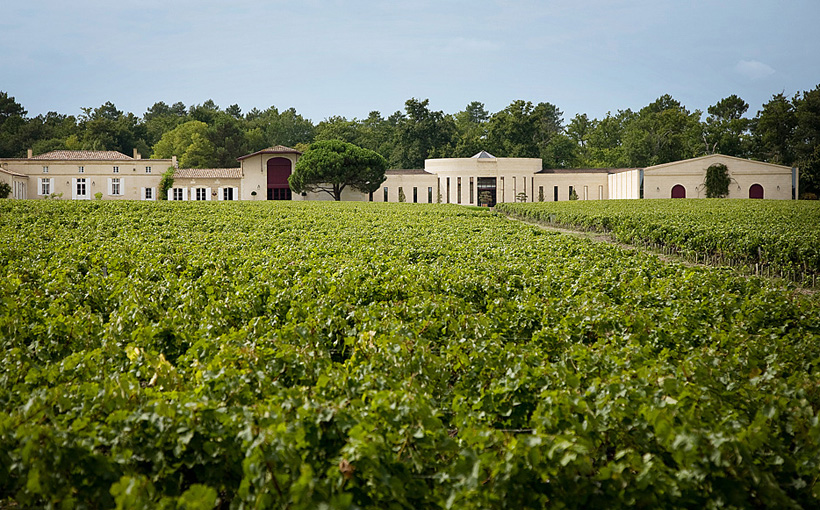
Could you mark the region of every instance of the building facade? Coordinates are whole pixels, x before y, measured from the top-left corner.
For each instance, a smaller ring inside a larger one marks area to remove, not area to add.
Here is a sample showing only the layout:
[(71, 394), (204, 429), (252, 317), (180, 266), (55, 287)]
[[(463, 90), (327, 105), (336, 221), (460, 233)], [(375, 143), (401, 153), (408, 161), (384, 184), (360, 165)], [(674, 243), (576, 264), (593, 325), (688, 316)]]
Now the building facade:
[[(729, 198), (795, 199), (799, 196), (798, 169), (716, 154), (644, 168), (602, 169), (544, 169), (540, 158), (498, 158), (483, 151), (470, 158), (427, 159), (423, 169), (387, 170), (385, 181), (370, 195), (346, 188), (341, 195), (343, 200), (386, 202), (445, 203), (493, 207), (498, 202), (517, 202), (658, 198), (702, 198), (706, 196), (705, 179), (707, 168), (715, 164), (726, 165), (730, 179)], [(29, 150), (28, 157), (0, 159), (0, 182), (7, 182), (12, 190), (11, 199), (57, 198), (83, 200), (98, 198), (110, 200), (156, 200), (162, 175), (169, 167), (174, 169), (174, 182), (167, 199), (176, 201), (289, 200), (332, 200), (332, 196), (320, 192), (295, 194), (287, 183), (302, 152), (283, 146), (275, 146), (238, 158), (239, 168), (178, 169), (176, 159), (143, 159), (135, 150), (132, 157), (113, 151), (54, 151), (34, 157)]]

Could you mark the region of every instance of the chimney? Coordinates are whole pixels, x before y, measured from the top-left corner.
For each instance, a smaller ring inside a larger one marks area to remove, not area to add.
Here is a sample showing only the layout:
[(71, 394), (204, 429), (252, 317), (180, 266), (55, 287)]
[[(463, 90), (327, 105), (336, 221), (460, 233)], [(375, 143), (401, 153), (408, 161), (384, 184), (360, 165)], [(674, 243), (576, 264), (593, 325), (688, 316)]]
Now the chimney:
[(133, 151), (133, 159), (141, 159), (141, 155), (138, 151), (137, 148), (134, 148)]
[(27, 152), (27, 159), (31, 159), (33, 156), (33, 151), (32, 149), (28, 149)]
[(178, 168), (178, 163), (176, 155), (172, 156), (172, 165), (175, 169)]

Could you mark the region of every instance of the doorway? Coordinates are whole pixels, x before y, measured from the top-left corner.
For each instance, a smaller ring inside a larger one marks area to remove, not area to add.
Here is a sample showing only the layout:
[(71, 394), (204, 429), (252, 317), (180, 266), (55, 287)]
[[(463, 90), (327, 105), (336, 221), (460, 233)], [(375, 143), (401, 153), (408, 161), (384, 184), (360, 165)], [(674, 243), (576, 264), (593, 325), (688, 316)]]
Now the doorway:
[(497, 198), (496, 188), (497, 190), (496, 178), (492, 177), (477, 177), (478, 202), (478, 206), (495, 207)]
[(288, 178), (291, 174), (292, 163), (288, 158), (276, 157), (267, 160), (267, 200), (291, 200), (292, 196), (288, 182)]

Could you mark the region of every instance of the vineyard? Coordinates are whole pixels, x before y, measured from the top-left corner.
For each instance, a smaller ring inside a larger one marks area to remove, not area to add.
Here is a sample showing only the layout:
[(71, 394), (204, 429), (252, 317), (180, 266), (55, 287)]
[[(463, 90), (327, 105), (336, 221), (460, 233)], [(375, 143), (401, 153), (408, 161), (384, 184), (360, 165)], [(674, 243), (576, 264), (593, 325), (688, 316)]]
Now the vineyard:
[[(817, 508), (820, 500), (820, 298), (765, 279), (739, 276), (733, 269), (667, 263), (650, 254), (547, 231), (490, 212), (443, 205), (344, 203), (259, 203), (0, 201), (0, 508), (396, 508)], [(784, 236), (798, 244), (803, 227), (773, 220)], [(751, 238), (768, 230), (736, 224), (730, 228)], [(793, 257), (776, 251), (792, 244), (761, 247), (768, 257)], [(544, 209), (568, 225), (572, 210)], [(669, 235), (688, 221), (680, 214)], [(720, 214), (708, 229), (720, 229)]]
[(498, 209), (512, 216), (531, 221), (607, 233), (620, 242), (639, 245), (682, 256), (691, 261), (744, 267), (753, 274), (786, 278), (806, 286), (817, 286), (820, 279), (820, 203), (809, 201), (759, 201), (714, 199), (710, 200), (620, 200), (499, 204)]

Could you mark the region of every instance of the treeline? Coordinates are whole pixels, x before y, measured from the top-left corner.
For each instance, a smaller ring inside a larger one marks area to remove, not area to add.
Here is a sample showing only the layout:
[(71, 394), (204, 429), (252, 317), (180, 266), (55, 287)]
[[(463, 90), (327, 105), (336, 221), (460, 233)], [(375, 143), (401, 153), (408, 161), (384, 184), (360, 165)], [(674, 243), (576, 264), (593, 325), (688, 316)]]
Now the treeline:
[(143, 156), (163, 157), (178, 156), (182, 167), (236, 167), (236, 157), (279, 144), (301, 149), (318, 140), (339, 139), (377, 151), (388, 160), (392, 168), (421, 168), (426, 157), (469, 157), (483, 149), (502, 157), (541, 157), (546, 168), (640, 167), (717, 153), (800, 167), (802, 191), (817, 193), (820, 189), (820, 85), (789, 98), (783, 93), (776, 94), (752, 117), (748, 117), (749, 104), (734, 94), (709, 107), (706, 114), (698, 110), (691, 111), (667, 94), (637, 111), (621, 110), (597, 120), (582, 113), (565, 122), (562, 111), (553, 104), (518, 100), (492, 115), (481, 102), (472, 102), (455, 115), (429, 109), (429, 100), (408, 99), (403, 110), (386, 117), (374, 110), (364, 120), (332, 116), (316, 124), (298, 114), (294, 108), (280, 111), (273, 106), (263, 111), (255, 108), (244, 114), (237, 104), (223, 109), (210, 100), (198, 105), (155, 103), (141, 117), (119, 110), (109, 101), (97, 108), (84, 108), (78, 117), (53, 112), (28, 118), (26, 109), (6, 93), (0, 91), (0, 157), (23, 157), (29, 147), (37, 154), (59, 149), (115, 150), (130, 154), (135, 147)]

